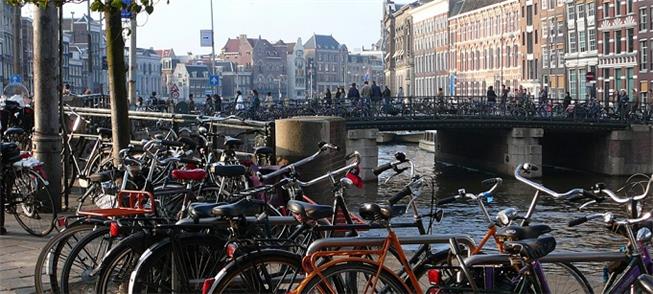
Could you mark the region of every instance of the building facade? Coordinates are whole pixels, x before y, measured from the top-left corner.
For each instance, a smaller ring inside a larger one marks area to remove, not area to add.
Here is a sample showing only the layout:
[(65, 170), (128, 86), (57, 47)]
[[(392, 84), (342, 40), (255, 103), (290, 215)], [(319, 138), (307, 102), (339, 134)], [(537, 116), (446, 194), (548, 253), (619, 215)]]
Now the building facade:
[[(147, 97), (152, 92), (159, 92), (162, 87), (162, 63), (160, 55), (152, 49), (137, 48), (137, 69), (135, 78), (136, 84), (136, 91), (138, 96)], [(127, 48), (125, 53), (127, 59), (128, 57), (128, 52), (129, 48)]]
[(415, 81), (415, 96), (436, 96), (440, 87), (446, 95), (449, 91), (449, 56), (449, 41), (448, 24), (449, 0), (435, 0), (410, 10), (413, 22), (414, 42), (413, 42)]
[(541, 0), (540, 30), (541, 32), (541, 59), (540, 57), (542, 78), (541, 79), (542, 85), (548, 88), (549, 98), (556, 99), (563, 99), (567, 90), (566, 82), (565, 53), (567, 31), (565, 21), (565, 5), (563, 0)]
[(567, 44), (565, 56), (565, 64), (567, 72), (567, 88), (572, 98), (577, 99), (584, 100), (595, 95), (595, 80), (590, 83), (586, 82), (586, 78), (589, 72), (596, 74), (599, 59), (598, 48), (600, 41), (597, 30), (597, 25), (596, 4), (594, 0), (579, 0), (565, 2), (566, 10)]
[(638, 75), (639, 83), (637, 87), (639, 88), (640, 94), (644, 100), (642, 101), (652, 101), (653, 95), (653, 29), (653, 0), (640, 0), (638, 3), (638, 40), (639, 44), (638, 51), (638, 67), (639, 72)]
[(32, 19), (24, 17), (21, 20), (21, 34), (22, 54), (21, 58), (22, 64), (22, 70), (23, 84), (27, 87), (30, 92), (33, 92), (33, 79), (34, 81), (33, 72), (33, 30)]
[(208, 65), (202, 65), (178, 63), (173, 73), (173, 81), (177, 86), (179, 90), (179, 101), (188, 100), (189, 95), (192, 94), (197, 101), (203, 98), (206, 94), (211, 92), (211, 89), (209, 85), (209, 76), (210, 74)]
[(453, 46), (451, 53), (455, 61), (455, 70), (452, 74), (455, 78), (455, 95), (484, 96), (489, 86), (498, 88), (502, 85), (516, 89), (521, 85), (522, 75), (521, 53), (522, 35), (519, 25), (520, 15), (520, 2), (516, 0), (479, 0), (474, 2), (466, 1), (450, 14), (449, 26), (452, 33), (451, 39)]
[(392, 87), (391, 91), (401, 95), (414, 96), (414, 75), (413, 32), (412, 17), (409, 10), (419, 5), (416, 3), (406, 5), (402, 6), (399, 10), (393, 13), (394, 23), (394, 51), (392, 55), (394, 67), (394, 72), (389, 75), (393, 78), (389, 82)]
[(68, 69), (68, 76), (69, 80), (68, 82), (71, 87), (72, 93), (81, 94), (84, 89), (84, 74), (85, 76), (84, 67), (84, 62), (82, 58), (83, 54), (79, 48), (75, 46), (70, 46), (69, 49), (70, 55)]
[(350, 53), (348, 56), (348, 61), (346, 65), (345, 84), (349, 84), (354, 83), (361, 84), (365, 81), (369, 81), (371, 85), (372, 80), (373, 81), (380, 85), (384, 84), (384, 76), (383, 67), (382, 52), (378, 51), (363, 51), (355, 53)]
[[(85, 75), (84, 76), (83, 87), (89, 90), (93, 93), (99, 93), (106, 92), (107, 86), (107, 77), (106, 68), (103, 68), (103, 60), (106, 55), (106, 47), (101, 23), (86, 15), (81, 16), (83, 17), (77, 19), (73, 18), (65, 18), (62, 25), (65, 33), (70, 33), (71, 39), (71, 45), (79, 48), (82, 52), (82, 59), (84, 62)], [(90, 36), (90, 49), (89, 46), (89, 34)]]
[[(286, 85), (287, 45), (283, 43), (278, 43), (274, 45), (259, 36), (257, 39), (249, 38), (245, 35), (241, 35), (234, 39), (228, 39), (220, 54), (220, 59), (233, 62), (239, 65), (239, 69), (243, 68), (242, 72), (247, 72), (251, 73), (251, 85), (243, 85), (257, 90), (261, 94), (268, 92), (286, 94)], [(248, 81), (239, 79), (239, 83)]]
[(598, 1), (598, 16), (599, 20), (598, 27), (598, 45), (601, 49), (598, 55), (598, 78), (597, 93), (603, 102), (616, 101), (616, 96), (621, 90), (625, 90), (632, 102), (639, 93), (639, 86), (636, 82), (638, 77), (639, 68), (638, 63), (638, 32), (639, 28), (637, 15), (638, 11), (638, 1), (628, 0)]
[(289, 99), (304, 99), (306, 96), (306, 66), (304, 56), (304, 47), (301, 38), (298, 38), (297, 43), (288, 43), (287, 50), (287, 87), (288, 87), (287, 91)]
[(155, 90), (163, 96), (166, 97), (170, 95), (170, 89), (174, 83), (173, 82), (173, 73), (179, 60), (175, 54), (173, 49), (165, 49), (161, 50), (157, 50), (161, 63), (161, 79), (160, 84), (161, 86), (159, 90)]
[(307, 63), (307, 89), (309, 96), (323, 95), (327, 88), (334, 92), (337, 87), (344, 86), (345, 70), (347, 60), (348, 50), (346, 46), (341, 44), (332, 36), (314, 34), (304, 45), (304, 57)]
[[(537, 5), (542, 1), (524, 0), (520, 0), (520, 27), (522, 43), (520, 47), (520, 60), (522, 72), (522, 76), (520, 85), (524, 88), (526, 92), (535, 95), (539, 92), (541, 85), (540, 76), (541, 78), (541, 64), (540, 60), (542, 55), (541, 48), (541, 34), (540, 25), (541, 5)], [(487, 23), (484, 25), (493, 25)]]

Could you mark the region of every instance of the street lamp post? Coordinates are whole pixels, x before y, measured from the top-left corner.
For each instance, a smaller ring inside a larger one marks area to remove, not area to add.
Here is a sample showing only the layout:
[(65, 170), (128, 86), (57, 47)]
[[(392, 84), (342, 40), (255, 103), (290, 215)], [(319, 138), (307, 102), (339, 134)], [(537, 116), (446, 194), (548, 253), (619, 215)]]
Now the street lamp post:
[[(211, 40), (212, 53), (211, 58), (211, 75), (215, 77), (215, 50), (214, 33), (214, 29), (213, 8), (213, 0), (208, 0), (210, 1), (210, 5), (211, 25), (211, 35), (212, 33)], [(215, 88), (214, 86), (213, 93), (214, 95), (215, 93)]]

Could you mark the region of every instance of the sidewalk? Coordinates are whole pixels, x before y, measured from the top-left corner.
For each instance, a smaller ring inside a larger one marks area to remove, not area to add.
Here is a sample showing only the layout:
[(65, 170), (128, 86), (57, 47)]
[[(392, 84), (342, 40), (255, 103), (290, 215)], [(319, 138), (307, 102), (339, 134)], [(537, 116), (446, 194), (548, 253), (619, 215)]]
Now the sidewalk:
[(41, 249), (54, 234), (52, 233), (46, 237), (35, 237), (30, 235), (21, 228), (12, 215), (6, 214), (6, 221), (7, 235), (0, 236), (0, 293), (34, 293), (34, 268)]

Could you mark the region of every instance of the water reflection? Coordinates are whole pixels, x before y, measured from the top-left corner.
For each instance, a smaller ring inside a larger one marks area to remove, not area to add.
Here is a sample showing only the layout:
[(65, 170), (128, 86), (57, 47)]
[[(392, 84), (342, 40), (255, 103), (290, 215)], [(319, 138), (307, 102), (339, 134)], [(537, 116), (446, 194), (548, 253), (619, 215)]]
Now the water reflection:
[[(624, 244), (624, 239), (607, 231), (601, 222), (592, 222), (572, 228), (567, 227), (568, 220), (594, 212), (609, 210), (615, 213), (626, 211), (613, 204), (602, 204), (581, 212), (573, 205), (542, 195), (532, 220), (533, 224), (541, 223), (550, 225), (554, 230), (553, 234), (558, 241), (558, 249), (574, 251), (604, 249), (617, 249)], [(496, 174), (442, 164), (435, 164), (434, 155), (421, 150), (415, 145), (380, 145), (379, 150), (379, 164), (391, 161), (395, 152), (399, 151), (404, 152), (416, 165), (416, 172), (433, 178), (433, 192), (427, 190), (418, 201), (420, 207), (427, 212), (432, 197), (441, 198), (455, 195), (459, 189), (463, 188), (472, 193), (478, 193), (487, 189), (480, 184), (483, 179), (500, 176)], [(445, 216), (442, 222), (434, 226), (434, 233), (468, 233), (478, 241), (484, 233), (487, 226), (478, 207), (474, 202), (451, 204), (445, 207)], [(626, 177), (612, 177), (573, 171), (545, 168), (543, 178), (538, 180), (555, 191), (563, 192), (573, 188), (587, 188), (598, 182), (605, 182), (609, 188), (617, 189), (625, 182)], [(495, 194), (494, 201), (489, 207), (492, 217), (503, 208), (516, 207), (522, 216), (527, 210), (534, 195), (533, 189), (511, 177), (503, 175), (504, 181)], [(398, 176), (384, 186), (383, 182), (392, 172), (385, 172), (379, 181), (378, 187), (373, 184), (368, 184), (365, 190), (349, 197), (350, 206), (354, 212), (358, 204), (365, 202), (385, 200), (403, 187), (408, 180), (408, 173)], [(416, 234), (415, 230), (406, 229), (399, 232), (403, 234)], [(404, 216), (400, 221), (410, 221), (412, 217)], [(382, 234), (382, 232), (372, 232), (368, 234)]]

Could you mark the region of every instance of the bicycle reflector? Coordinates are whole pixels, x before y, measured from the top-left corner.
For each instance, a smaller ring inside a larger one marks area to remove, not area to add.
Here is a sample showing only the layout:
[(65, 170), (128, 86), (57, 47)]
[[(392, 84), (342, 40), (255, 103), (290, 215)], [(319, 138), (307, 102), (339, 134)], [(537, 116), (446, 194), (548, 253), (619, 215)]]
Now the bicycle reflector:
[(57, 223), (58, 227), (62, 228), (66, 228), (68, 226), (68, 222), (67, 218), (63, 216), (59, 216), (57, 219)]
[(436, 269), (429, 269), (427, 272), (428, 279), (430, 284), (434, 286), (438, 286), (440, 284), (441, 278), (441, 274), (440, 270)]
[(229, 243), (226, 247), (226, 253), (227, 257), (232, 258), (233, 258), (238, 247), (237, 244), (233, 243)]
[(119, 236), (120, 229), (118, 223), (116, 222), (111, 222), (109, 226), (109, 229), (110, 237), (114, 238)]
[(209, 278), (204, 280), (202, 288), (202, 294), (207, 294), (211, 288), (214, 282), (215, 282), (215, 278)]

